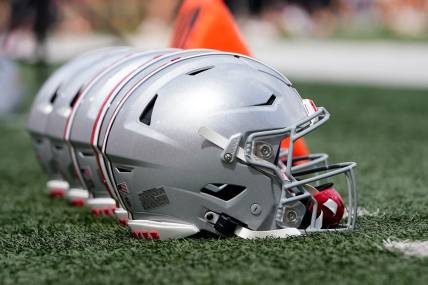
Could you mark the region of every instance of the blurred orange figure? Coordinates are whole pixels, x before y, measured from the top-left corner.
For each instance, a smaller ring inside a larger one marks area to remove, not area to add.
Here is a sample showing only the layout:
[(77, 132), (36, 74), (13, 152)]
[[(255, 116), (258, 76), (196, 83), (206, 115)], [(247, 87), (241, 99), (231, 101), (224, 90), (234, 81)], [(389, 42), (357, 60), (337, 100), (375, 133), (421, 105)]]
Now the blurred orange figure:
[[(251, 54), (241, 35), (232, 15), (227, 7), (222, 0), (184, 0), (177, 15), (171, 40), (170, 46), (176, 48), (188, 49), (199, 48), (205, 48), (238, 53), (251, 56)], [(300, 139), (295, 142), (293, 156), (305, 156), (309, 154), (309, 151), (305, 144), (303, 139)], [(281, 149), (288, 148), (289, 140), (286, 139), (281, 142)]]
[(187, 49), (194, 48), (207, 48), (239, 53), (246, 55), (251, 55), (239, 32), (239, 29), (227, 7), (222, 0), (184, 0), (180, 8), (176, 20), (171, 43), (171, 47)]

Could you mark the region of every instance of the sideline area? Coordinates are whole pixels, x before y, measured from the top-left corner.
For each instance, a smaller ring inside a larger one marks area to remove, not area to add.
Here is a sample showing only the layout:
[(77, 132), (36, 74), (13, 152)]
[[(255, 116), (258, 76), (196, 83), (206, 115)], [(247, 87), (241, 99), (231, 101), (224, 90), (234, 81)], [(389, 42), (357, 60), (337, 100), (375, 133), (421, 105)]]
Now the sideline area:
[[(281, 71), (292, 80), (307, 81), (346, 83), (383, 86), (413, 88), (428, 88), (428, 43), (419, 42), (379, 41), (327, 40), (282, 39), (259, 36), (252, 34), (246, 34), (245, 36), (251, 49), (256, 57)], [(127, 38), (126, 44), (119, 42), (110, 36), (53, 36), (47, 41), (48, 61), (52, 63), (62, 62), (86, 50), (109, 45), (131, 45), (142, 49), (163, 48), (168, 45), (169, 36), (168, 31), (160, 32), (160, 31)], [(31, 60), (33, 47), (31, 41), (22, 40), (18, 49), (14, 49), (14, 56), (21, 59)]]

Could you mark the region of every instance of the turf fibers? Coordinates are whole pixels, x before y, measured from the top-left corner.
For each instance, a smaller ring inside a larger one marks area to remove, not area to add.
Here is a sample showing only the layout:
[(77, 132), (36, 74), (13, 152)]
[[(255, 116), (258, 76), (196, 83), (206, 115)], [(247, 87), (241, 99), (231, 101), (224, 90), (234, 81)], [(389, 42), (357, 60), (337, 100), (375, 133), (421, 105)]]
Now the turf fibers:
[(304, 97), (315, 99), (318, 105), (324, 105), (332, 114), (330, 121), (308, 137), (309, 144), (314, 151), (329, 152), (331, 161), (358, 161), (357, 175), (361, 206), (370, 211), (380, 210), (376, 216), (363, 216), (358, 221), (358, 228), (353, 232), (319, 234), (283, 240), (272, 239), (252, 241), (237, 239), (192, 239), (157, 242), (132, 239), (127, 230), (109, 219), (92, 217), (86, 209), (68, 207), (64, 201), (51, 199), (43, 193), (46, 179), (36, 161), (25, 129), (25, 114), (0, 121), (0, 284), (224, 284), (428, 284), (428, 259), (405, 257), (398, 253), (385, 251), (382, 247), (382, 240), (392, 237), (399, 239), (428, 240), (428, 133), (428, 90), (406, 90), (319, 84), (297, 83), (296, 87)]

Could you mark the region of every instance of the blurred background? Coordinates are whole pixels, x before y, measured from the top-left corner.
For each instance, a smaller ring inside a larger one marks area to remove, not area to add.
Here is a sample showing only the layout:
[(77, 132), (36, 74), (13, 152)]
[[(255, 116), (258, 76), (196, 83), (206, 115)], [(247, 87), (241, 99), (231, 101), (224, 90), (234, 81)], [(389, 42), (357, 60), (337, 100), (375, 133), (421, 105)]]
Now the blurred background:
[[(428, 0), (226, 0), (226, 4), (235, 17), (243, 36), (254, 56), (281, 70), (292, 80), (305, 81), (349, 83), (416, 88), (428, 88)], [(22, 82), (10, 84), (13, 98), (0, 97), (0, 105), (9, 110), (16, 109), (20, 102), (17, 98), (25, 93), (24, 85), (30, 97), (54, 67), (83, 51), (103, 46), (123, 44), (136, 46), (144, 49), (165, 47), (169, 45), (171, 32), (181, 0), (67, 0), (0, 0), (0, 10), (1, 78), (6, 82)]]

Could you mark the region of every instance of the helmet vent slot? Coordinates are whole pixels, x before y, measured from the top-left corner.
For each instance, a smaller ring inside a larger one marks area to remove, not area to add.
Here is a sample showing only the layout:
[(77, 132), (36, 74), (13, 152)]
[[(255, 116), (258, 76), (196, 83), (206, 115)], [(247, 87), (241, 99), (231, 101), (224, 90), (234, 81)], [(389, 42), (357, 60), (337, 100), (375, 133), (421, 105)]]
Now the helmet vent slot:
[(215, 197), (221, 199), (225, 201), (228, 201), (235, 197), (241, 193), (245, 190), (246, 190), (246, 186), (218, 183), (212, 183), (205, 185), (201, 190), (201, 192)]
[(116, 167), (116, 170), (121, 173), (128, 173), (132, 172), (132, 169), (126, 168), (121, 166), (117, 166), (119, 167)]
[(156, 94), (147, 105), (146, 107), (140, 116), (140, 122), (145, 123), (143, 124), (149, 125), (151, 124), (151, 120), (152, 114), (158, 95)]
[(211, 69), (215, 66), (208, 66), (210, 67), (206, 67), (195, 70), (189, 73), (187, 73), (187, 75), (194, 76), (201, 73)]
[(61, 150), (64, 148), (60, 145), (54, 145), (54, 148), (57, 150)]
[(90, 157), (94, 156), (94, 153), (89, 151), (82, 151), (80, 152), (81, 156), (86, 157)]
[(72, 109), (75, 105), (81, 93), (82, 89), (82, 86), (76, 93), (70, 102), (70, 106)]
[(54, 104), (54, 103), (56, 100), (58, 96), (58, 91), (59, 87), (53, 94), (50, 99), (50, 104)]
[(260, 104), (252, 105), (253, 106), (269, 106), (273, 105), (274, 101), (275, 103), (276, 97), (273, 93), (268, 99), (266, 102)]

